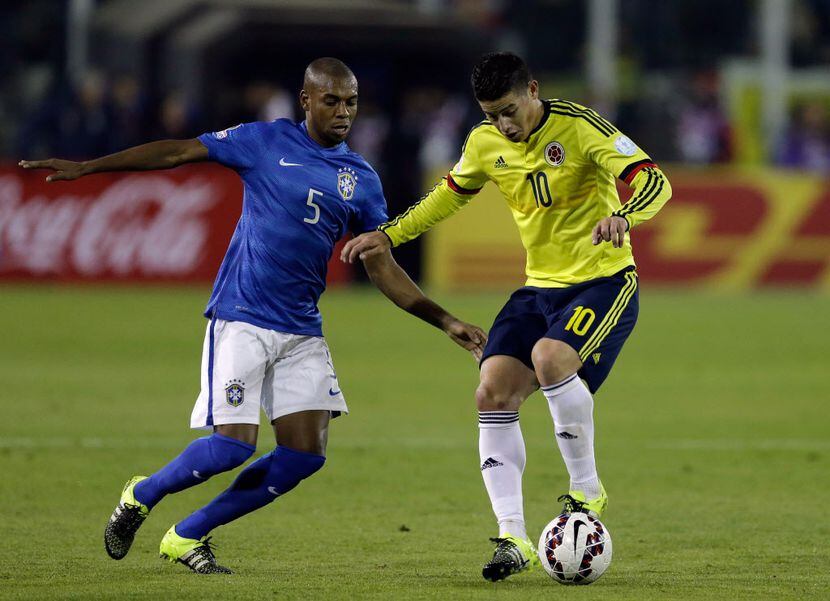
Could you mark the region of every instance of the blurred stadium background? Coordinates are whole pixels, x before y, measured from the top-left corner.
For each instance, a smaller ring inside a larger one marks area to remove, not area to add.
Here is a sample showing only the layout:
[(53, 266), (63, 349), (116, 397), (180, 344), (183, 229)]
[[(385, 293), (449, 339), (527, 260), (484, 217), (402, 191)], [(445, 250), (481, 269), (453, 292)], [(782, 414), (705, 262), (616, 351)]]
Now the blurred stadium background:
[[(0, 60), (0, 155), (8, 161), (1, 178), (0, 278), (210, 281), (232, 230), (240, 186), (229, 173), (215, 167), (160, 174), (154, 178), (96, 177), (73, 186), (41, 186), (41, 174), (24, 174), (11, 166), (20, 158), (90, 158), (152, 139), (190, 137), (248, 120), (300, 117), (296, 97), (305, 63), (321, 54), (341, 57), (356, 70), (361, 86), (361, 108), (350, 142), (382, 175), (392, 215), (414, 202), (455, 159), (468, 128), (481, 118), (467, 84), (471, 64), (481, 51), (510, 48), (526, 56), (548, 97), (565, 97), (596, 107), (669, 169), (677, 194), (663, 216), (634, 233), (641, 273), (645, 281), (739, 289), (769, 285), (830, 291), (830, 195), (826, 184), (830, 168), (830, 4), (825, 0), (642, 1), (638, 0), (414, 1), (145, 0), (139, 8), (129, 0), (32, 1), (0, 9), (4, 51)], [(522, 281), (521, 249), (505, 210), (490, 220), (499, 203), (493, 190), (483, 202), (434, 234), (399, 250), (399, 259), (415, 276), (445, 288), (510, 287)], [(354, 275), (337, 265), (331, 275), (336, 282), (349, 281)]]
[[(337, 56), (354, 68), (360, 83), (360, 112), (349, 143), (379, 170), (393, 216), (415, 201), (455, 161), (468, 127), (482, 119), (467, 83), (471, 66), (481, 51), (513, 50), (526, 57), (546, 97), (563, 97), (598, 108), (667, 170), (676, 195), (658, 216), (631, 234), (643, 283), (641, 322), (598, 401), (599, 455), (612, 494), (611, 529), (615, 534), (615, 566), (584, 598), (827, 598), (828, 471), (828, 336), (830, 329), (830, 1), (826, 0), (352, 0), (29, 0), (0, 6), (0, 381), (0, 462), (8, 478), (0, 479), (0, 598), (123, 597), (119, 582), (136, 598), (217, 593), (152, 560), (154, 535), (148, 533), (133, 557), (113, 566), (98, 545), (99, 531), (126, 476), (159, 464), (191, 436), (185, 422), (197, 390), (203, 303), (240, 211), (241, 185), (233, 172), (212, 164), (149, 174), (105, 174), (53, 185), (14, 166), (21, 158), (89, 158), (153, 139), (190, 137), (250, 120), (301, 117), (296, 98), (305, 64), (319, 56)], [(492, 523), (475, 468), (474, 367), (437, 335), (365, 290), (364, 272), (333, 261), (323, 307), (327, 333), (354, 416), (334, 426), (331, 468), (279, 507), (224, 529), (224, 552), (254, 579), (236, 581), (239, 598), (278, 591), (284, 598), (489, 598), (476, 573)], [(513, 224), (496, 191), (488, 186), (470, 207), (419, 240), (395, 251), (398, 262), (459, 315), (487, 327), (510, 291), (523, 283), (523, 253)], [(547, 522), (563, 480), (543, 403), (534, 402), (522, 413), (530, 461), (525, 493), (532, 527)], [(218, 477), (203, 489), (178, 496), (161, 507), (158, 530), (228, 483)], [(808, 498), (815, 520), (787, 524), (788, 538), (772, 543), (790, 496)], [(548, 598), (554, 592), (540, 579), (504, 583), (521, 598)], [(451, 539), (438, 551), (429, 536), (437, 531)], [(273, 537), (280, 537), (280, 552), (266, 560)], [(284, 555), (295, 544), (308, 553)]]

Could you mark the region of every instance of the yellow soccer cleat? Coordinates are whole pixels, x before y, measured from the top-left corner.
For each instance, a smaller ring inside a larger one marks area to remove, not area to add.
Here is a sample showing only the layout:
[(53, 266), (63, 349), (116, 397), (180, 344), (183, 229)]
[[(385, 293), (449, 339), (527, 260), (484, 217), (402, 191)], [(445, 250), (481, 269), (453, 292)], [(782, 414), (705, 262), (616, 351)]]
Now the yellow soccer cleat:
[(126, 556), (134, 540), (135, 534), (150, 512), (149, 508), (136, 500), (133, 493), (135, 485), (146, 478), (145, 476), (136, 476), (127, 481), (123, 489), (121, 497), (105, 528), (104, 539), (106, 551), (111, 558), (119, 560)]
[(564, 502), (563, 513), (584, 512), (596, 518), (600, 518), (603, 512), (607, 509), (608, 501), (608, 496), (602, 484), (600, 482), (600, 495), (594, 499), (586, 500), (585, 494), (581, 491), (571, 490), (567, 495), (563, 495), (558, 498), (558, 502)]
[(213, 574), (217, 573), (232, 574), (232, 570), (217, 564), (213, 551), (213, 546), (210, 542), (210, 537), (205, 537), (200, 540), (185, 538), (178, 535), (173, 525), (165, 534), (160, 545), (160, 556), (173, 563), (178, 562), (188, 567), (194, 572), (201, 574)]
[(492, 558), (483, 568), (482, 575), (485, 579), (494, 582), (502, 580), (512, 575), (529, 570), (540, 563), (535, 547), (531, 541), (508, 535), (506, 537), (490, 538), (497, 545)]

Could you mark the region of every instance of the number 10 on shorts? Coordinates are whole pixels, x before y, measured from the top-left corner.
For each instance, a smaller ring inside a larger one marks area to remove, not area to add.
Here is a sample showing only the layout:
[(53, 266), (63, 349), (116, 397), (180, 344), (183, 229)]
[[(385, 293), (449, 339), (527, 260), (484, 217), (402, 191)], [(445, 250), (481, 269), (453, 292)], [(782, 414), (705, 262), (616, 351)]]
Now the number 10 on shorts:
[(580, 336), (584, 335), (588, 330), (595, 319), (595, 314), (593, 310), (589, 308), (581, 306), (574, 307), (574, 313), (568, 322), (565, 327), (565, 331), (571, 331)]

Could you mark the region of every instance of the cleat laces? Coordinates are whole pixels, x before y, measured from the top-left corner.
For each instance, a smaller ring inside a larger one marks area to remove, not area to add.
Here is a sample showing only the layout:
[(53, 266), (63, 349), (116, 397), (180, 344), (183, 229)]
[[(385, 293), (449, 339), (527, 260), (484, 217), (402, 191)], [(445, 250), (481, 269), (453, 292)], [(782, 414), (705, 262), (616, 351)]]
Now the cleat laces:
[(564, 512), (571, 513), (584, 512), (585, 503), (576, 499), (569, 494), (565, 494), (558, 497), (557, 502), (564, 502)]
[(520, 568), (527, 564), (528, 560), (524, 558), (520, 550), (515, 543), (506, 538), (498, 537), (493, 537), (489, 539), (497, 545), (491, 564), (508, 561), (514, 563), (516, 568)]
[(217, 564), (213, 550), (217, 548), (215, 544), (211, 542), (211, 537), (207, 537), (197, 546), (185, 556), (182, 557), (180, 561), (196, 572), (201, 573), (231, 573), (231, 570)]
[(139, 527), (146, 518), (146, 514), (143, 514), (139, 505), (128, 504), (124, 503), (119, 505), (115, 510), (115, 514), (111, 520), (112, 524), (112, 528), (118, 535), (134, 534), (135, 530)]

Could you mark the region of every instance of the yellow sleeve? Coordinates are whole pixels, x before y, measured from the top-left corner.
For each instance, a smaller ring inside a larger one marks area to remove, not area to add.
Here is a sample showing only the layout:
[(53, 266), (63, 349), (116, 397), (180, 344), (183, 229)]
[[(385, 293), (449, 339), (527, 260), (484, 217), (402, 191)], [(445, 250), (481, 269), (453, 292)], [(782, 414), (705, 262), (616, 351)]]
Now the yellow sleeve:
[[(579, 136), (581, 149), (586, 156), (599, 167), (610, 173), (629, 184), (635, 175), (634, 170), (640, 165), (653, 164), (649, 156), (630, 139), (605, 120), (599, 121), (590, 121), (582, 118), (579, 122)], [(590, 111), (595, 115), (594, 119), (602, 120), (595, 112)]]
[(653, 217), (671, 197), (672, 193), (671, 185), (660, 168), (652, 164), (638, 171), (631, 180), (629, 185), (635, 190), (634, 194), (625, 205), (611, 214), (625, 218), (629, 225), (629, 229)]
[(649, 219), (656, 214), (671, 197), (671, 187), (665, 175), (649, 156), (630, 139), (600, 117), (591, 110), (596, 126), (586, 120), (581, 121), (580, 141), (583, 151), (596, 165), (633, 187), (635, 191), (631, 199), (612, 215), (625, 218), (629, 225), (629, 229)]
[(452, 215), (466, 205), (474, 195), (478, 193), (487, 181), (487, 175), (481, 168), (473, 134), (475, 128), (470, 132), (462, 150), (462, 156), (446, 177), (436, 184), (433, 189), (403, 213), (377, 228), (390, 238), (393, 246), (397, 246), (413, 239), (431, 228), (436, 224)]
[(452, 215), (468, 203), (474, 193), (470, 194), (461, 194), (454, 191), (449, 183), (451, 179), (451, 173), (434, 186), (432, 190), (404, 212), (390, 221), (379, 226), (378, 230), (384, 232), (390, 239), (394, 247), (414, 239), (441, 221)]

